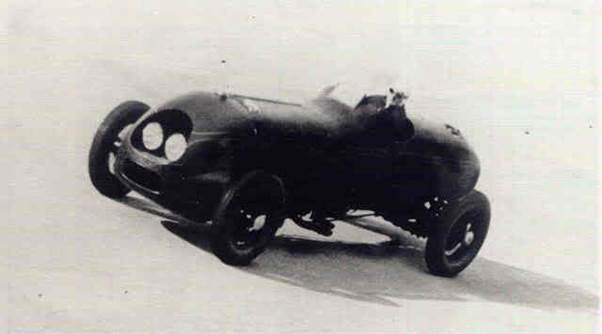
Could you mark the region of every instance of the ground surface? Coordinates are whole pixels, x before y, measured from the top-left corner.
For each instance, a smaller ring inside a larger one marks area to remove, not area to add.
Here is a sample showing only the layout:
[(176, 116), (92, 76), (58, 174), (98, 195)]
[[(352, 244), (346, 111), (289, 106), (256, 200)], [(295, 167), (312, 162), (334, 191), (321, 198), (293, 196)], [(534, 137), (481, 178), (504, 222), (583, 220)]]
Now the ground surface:
[[(592, 17), (588, 8), (554, 0), (548, 7), (517, 4), (514, 12), (486, 6), (441, 8), (422, 4), (379, 9), (367, 4), (348, 8), (315, 3), (301, 9), (278, 4), (243, 7), (235, 5), (200, 5), (196, 2), (130, 4), (65, 2), (61, 5), (17, 2), (5, 6), (7, 39), (0, 54), (8, 68), (1, 75), (3, 173), (2, 212), (6, 213), (0, 225), (1, 275), (0, 332), (163, 331), (270, 331), (542, 333), (595, 333), (597, 306), (597, 180), (595, 136), (597, 128), (590, 46)], [(491, 198), (493, 211), (492, 229), (480, 256), (458, 279), (443, 279), (427, 275), (422, 259), (421, 242), (404, 235), (401, 248), (387, 246), (385, 238), (341, 223), (332, 239), (322, 239), (287, 225), (272, 247), (249, 268), (227, 268), (208, 251), (206, 237), (99, 196), (90, 185), (86, 172), (87, 154), (94, 131), (110, 108), (126, 99), (138, 98), (153, 105), (176, 94), (196, 89), (229, 90), (268, 97), (308, 96), (336, 80), (376, 89), (395, 83), (412, 89), (408, 114), (443, 119), (463, 130), (481, 157), (483, 173), (478, 187)], [(565, 47), (582, 52), (564, 53)]]

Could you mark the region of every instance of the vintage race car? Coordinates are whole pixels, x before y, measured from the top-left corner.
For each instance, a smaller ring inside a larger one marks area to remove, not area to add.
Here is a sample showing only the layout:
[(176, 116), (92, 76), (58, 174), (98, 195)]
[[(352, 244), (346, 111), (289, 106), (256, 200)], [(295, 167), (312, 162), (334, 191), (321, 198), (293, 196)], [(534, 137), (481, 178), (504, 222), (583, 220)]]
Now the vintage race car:
[(189, 221), (210, 224), (212, 252), (227, 265), (247, 265), (262, 252), (287, 218), (302, 227), (324, 235), (332, 234), (333, 222), (353, 218), (350, 213), (356, 210), (368, 211), (419, 237), (426, 237), (425, 260), (431, 273), (441, 276), (455, 276), (469, 265), (476, 256), (486, 237), (490, 219), (489, 200), (474, 188), (479, 177), (480, 167), (477, 157), (459, 130), (447, 124), (436, 124), (417, 118), (408, 119), (403, 106), (386, 106), (386, 96), (365, 96), (354, 109), (324, 93), (305, 105), (233, 94), (195, 92), (175, 98), (154, 109), (138, 101), (124, 102), (111, 111), (97, 130), (89, 154), (89, 172), (92, 183), (101, 194), (114, 199), (122, 199), (131, 191), (137, 192), (157, 205)]

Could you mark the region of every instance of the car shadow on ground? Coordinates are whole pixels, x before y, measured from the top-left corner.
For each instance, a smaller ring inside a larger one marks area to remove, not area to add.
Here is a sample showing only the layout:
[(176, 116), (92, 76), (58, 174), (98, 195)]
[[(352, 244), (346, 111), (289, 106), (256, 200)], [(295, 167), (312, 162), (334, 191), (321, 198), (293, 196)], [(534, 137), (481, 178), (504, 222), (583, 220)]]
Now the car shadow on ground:
[[(250, 266), (240, 268), (245, 272), (301, 288), (360, 301), (399, 307), (400, 300), (484, 301), (524, 306), (545, 310), (570, 310), (596, 312), (599, 297), (583, 289), (569, 285), (560, 280), (479, 257), (464, 273), (453, 279), (431, 276), (426, 270), (420, 245), (414, 237), (401, 238), (399, 243), (385, 242), (374, 244), (316, 240), (303, 237), (280, 235), (273, 240), (269, 248)], [(176, 235), (203, 250), (210, 252), (209, 233), (185, 227), (169, 221), (162, 221), (163, 226)]]

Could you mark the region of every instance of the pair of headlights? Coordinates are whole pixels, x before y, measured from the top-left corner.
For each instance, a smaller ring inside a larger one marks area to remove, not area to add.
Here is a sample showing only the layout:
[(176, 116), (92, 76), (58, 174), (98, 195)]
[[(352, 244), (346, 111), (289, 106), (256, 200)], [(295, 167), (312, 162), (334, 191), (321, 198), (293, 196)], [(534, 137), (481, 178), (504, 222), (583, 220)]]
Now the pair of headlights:
[[(151, 151), (159, 148), (163, 143), (164, 139), (164, 132), (162, 126), (156, 122), (152, 122), (145, 126), (142, 132), (142, 141), (145, 148)], [(165, 154), (168, 160), (175, 161), (181, 158), (187, 147), (186, 137), (180, 133), (173, 133), (165, 141)]]

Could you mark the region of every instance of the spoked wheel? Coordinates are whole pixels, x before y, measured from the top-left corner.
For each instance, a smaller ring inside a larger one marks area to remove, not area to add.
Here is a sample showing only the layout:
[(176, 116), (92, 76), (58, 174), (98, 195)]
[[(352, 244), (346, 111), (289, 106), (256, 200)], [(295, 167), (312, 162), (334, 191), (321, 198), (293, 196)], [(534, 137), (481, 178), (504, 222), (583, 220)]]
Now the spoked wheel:
[(150, 107), (143, 103), (135, 101), (129, 101), (121, 104), (111, 111), (104, 120), (96, 132), (89, 154), (89, 176), (95, 188), (104, 195), (111, 198), (120, 198), (126, 195), (130, 191), (115, 176), (114, 164), (116, 159), (117, 153), (129, 129)]
[(430, 272), (436, 276), (452, 277), (457, 275), (473, 261), (484, 242), (488, 231), (490, 219), (490, 205), (485, 195), (477, 191), (473, 191), (458, 201), (450, 204), (432, 224), (425, 251), (425, 259)]
[(258, 172), (248, 174), (226, 192), (213, 218), (212, 230), (213, 234), (211, 246), (214, 253), (220, 260), (229, 265), (242, 266), (247, 265), (255, 258), (264, 251), (266, 246), (284, 222), (284, 195), (282, 185), (279, 179), (266, 173)]

